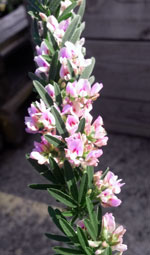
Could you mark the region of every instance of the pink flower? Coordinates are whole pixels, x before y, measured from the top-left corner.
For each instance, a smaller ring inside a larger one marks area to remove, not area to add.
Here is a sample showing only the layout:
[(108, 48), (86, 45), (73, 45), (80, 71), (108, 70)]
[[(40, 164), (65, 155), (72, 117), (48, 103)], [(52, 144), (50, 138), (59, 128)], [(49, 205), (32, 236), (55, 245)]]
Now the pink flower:
[(68, 116), (66, 122), (66, 127), (68, 131), (71, 135), (75, 133), (77, 131), (79, 123), (79, 121), (78, 117), (74, 115), (75, 116), (69, 115)]
[(73, 3), (69, 0), (64, 0), (66, 1), (61, 1), (61, 5), (60, 12), (61, 13)]
[(99, 161), (98, 158), (102, 156), (103, 152), (102, 150), (92, 150), (94, 151), (90, 151), (87, 156), (85, 160), (85, 165), (93, 166), (97, 166)]
[(66, 157), (70, 162), (71, 163), (72, 163), (77, 166), (80, 164), (80, 157), (84, 156), (83, 155), (84, 149), (84, 145), (82, 137), (80, 133), (77, 133), (73, 135), (68, 138), (65, 139), (67, 143), (67, 149), (65, 149)]
[(121, 192), (121, 187), (125, 184), (123, 183), (119, 183), (123, 180), (118, 180), (118, 176), (116, 176), (111, 172), (109, 171), (104, 178), (105, 179), (100, 178), (102, 177), (102, 171), (99, 171), (94, 174), (94, 183), (97, 190), (97, 198), (99, 198), (103, 207), (116, 207), (120, 205), (121, 204), (121, 200), (117, 198), (118, 197), (114, 195), (117, 194)]
[(45, 42), (44, 41), (42, 42), (40, 48), (37, 44), (36, 49), (37, 55), (49, 55), (50, 53), (50, 51)]
[(38, 66), (37, 70), (36, 68), (35, 74), (40, 77), (42, 72), (43, 73), (47, 76), (48, 76), (48, 74), (50, 68), (50, 64), (41, 56), (43, 55), (38, 55), (40, 56), (36, 56), (34, 59), (34, 60)]
[(45, 89), (50, 96), (53, 100), (54, 102), (55, 100), (55, 95), (54, 86), (50, 84), (48, 84), (45, 88)]
[(86, 229), (85, 225), (83, 220), (81, 220), (77, 222), (77, 224), (80, 228), (85, 229)]
[(122, 253), (123, 252), (127, 250), (127, 246), (123, 244), (123, 236), (126, 231), (127, 230), (123, 228), (123, 226), (116, 227), (115, 219), (113, 215), (111, 213), (107, 213), (103, 216), (102, 221), (102, 235), (103, 237), (109, 245), (111, 245), (112, 250), (114, 251), (118, 251)]

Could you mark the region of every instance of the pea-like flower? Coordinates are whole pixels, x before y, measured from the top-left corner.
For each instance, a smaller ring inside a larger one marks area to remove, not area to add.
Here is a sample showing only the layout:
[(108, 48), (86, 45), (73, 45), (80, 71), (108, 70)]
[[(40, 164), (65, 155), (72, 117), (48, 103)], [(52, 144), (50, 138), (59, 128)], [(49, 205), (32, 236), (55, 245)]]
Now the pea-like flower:
[(114, 194), (119, 194), (121, 191), (121, 187), (125, 184), (120, 182), (123, 181), (120, 179), (119, 181), (118, 176), (114, 175), (115, 174), (110, 171), (108, 172), (104, 178), (102, 178), (102, 171), (99, 171), (95, 173), (94, 178), (94, 182), (96, 189), (95, 194), (96, 192), (96, 198), (100, 199), (101, 203), (103, 207), (116, 207), (120, 205), (121, 204), (121, 200)]

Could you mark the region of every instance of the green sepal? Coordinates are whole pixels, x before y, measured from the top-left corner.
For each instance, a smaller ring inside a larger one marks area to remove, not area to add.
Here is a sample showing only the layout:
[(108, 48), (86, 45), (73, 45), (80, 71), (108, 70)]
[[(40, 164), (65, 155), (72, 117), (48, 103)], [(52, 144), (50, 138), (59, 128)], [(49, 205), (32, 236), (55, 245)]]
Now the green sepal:
[(53, 105), (53, 101), (52, 99), (46, 91), (44, 87), (39, 82), (34, 80), (33, 83), (34, 86), (36, 90), (40, 96), (41, 98), (47, 106), (47, 107), (51, 107)]
[(72, 208), (76, 208), (77, 206), (76, 202), (68, 195), (59, 190), (51, 188), (52, 189), (48, 189), (49, 194), (53, 196), (54, 198), (67, 206)]
[(84, 132), (85, 124), (85, 118), (82, 118), (80, 121), (78, 128), (76, 132), (79, 133), (77, 132), (83, 133)]
[(80, 77), (80, 78), (84, 79), (88, 79), (92, 73), (95, 65), (95, 58), (92, 57), (91, 60), (92, 61), (91, 64), (86, 67)]
[(60, 114), (54, 106), (52, 106), (51, 109), (51, 111), (55, 118), (56, 123), (56, 127), (59, 134), (64, 138), (68, 136), (68, 130), (67, 132), (66, 127), (64, 121), (62, 119)]

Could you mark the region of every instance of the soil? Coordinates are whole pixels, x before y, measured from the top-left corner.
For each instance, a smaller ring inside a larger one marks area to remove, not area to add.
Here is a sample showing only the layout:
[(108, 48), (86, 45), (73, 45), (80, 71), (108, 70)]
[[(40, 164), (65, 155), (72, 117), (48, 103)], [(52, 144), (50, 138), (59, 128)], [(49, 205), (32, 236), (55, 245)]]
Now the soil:
[[(24, 157), (25, 153), (30, 152), (33, 146), (33, 141), (36, 137), (29, 136), (24, 144), (18, 148), (14, 149), (10, 148), (1, 153), (0, 158), (1, 165), (0, 172), (0, 255), (44, 255), (53, 254), (52, 248), (55, 243), (43, 236), (45, 232), (51, 232), (56, 233), (58, 232), (48, 215), (47, 208), (48, 205), (55, 206), (55, 201), (44, 191), (37, 191), (31, 190), (26, 186), (30, 183), (41, 183), (45, 180), (40, 177), (37, 174), (28, 163)], [(123, 242), (128, 245), (128, 251), (123, 254), (132, 255), (149, 255), (150, 223), (150, 197), (149, 192), (150, 168), (150, 140), (143, 138), (112, 134), (109, 137), (109, 144), (104, 150), (104, 154), (101, 159), (99, 169), (106, 169), (107, 166), (122, 178), (126, 184), (122, 189), (121, 198), (123, 202), (119, 208), (112, 210), (118, 223), (123, 225), (128, 229)]]

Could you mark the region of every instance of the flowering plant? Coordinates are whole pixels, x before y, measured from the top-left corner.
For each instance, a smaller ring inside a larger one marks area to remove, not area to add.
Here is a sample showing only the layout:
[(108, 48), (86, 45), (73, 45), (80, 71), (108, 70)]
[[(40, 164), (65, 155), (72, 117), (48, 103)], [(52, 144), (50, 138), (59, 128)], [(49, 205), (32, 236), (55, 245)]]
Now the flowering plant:
[(95, 121), (90, 113), (93, 107), (93, 102), (100, 96), (100, 92), (103, 87), (102, 83), (94, 83), (95, 77), (91, 76), (95, 62), (95, 58), (87, 59), (85, 57), (84, 38), (80, 39), (81, 34), (85, 26), (82, 20), (86, 4), (85, 0), (80, 1), (74, 0), (36, 0), (31, 2), (31, 9), (29, 12), (34, 20), (34, 38), (36, 45), (35, 62), (37, 66), (35, 73), (30, 73), (34, 87), (41, 98), (32, 104), (28, 110), (29, 116), (25, 118), (26, 128), (27, 132), (40, 135), (42, 141), (34, 143), (34, 149), (27, 157), (29, 161), (38, 172), (50, 182), (45, 184), (33, 184), (29, 186), (33, 189), (45, 190), (59, 202), (64, 205), (64, 209), (54, 209), (49, 205), (48, 211), (54, 222), (62, 234), (58, 235), (47, 233), (46, 236), (51, 239), (61, 241), (66, 245), (54, 247), (55, 254), (72, 254), (87, 255), (100, 254), (104, 255), (121, 254), (128, 248), (123, 243), (123, 236), (126, 230), (121, 226), (116, 225), (114, 216), (110, 213), (102, 214), (102, 207), (116, 207), (120, 205), (122, 201), (116, 195), (120, 193), (121, 188), (124, 184), (116, 175), (107, 169), (105, 172), (99, 171), (94, 174), (94, 167), (98, 165), (99, 159), (103, 155), (102, 147), (107, 145), (108, 138), (105, 130), (103, 126), (103, 121), (100, 115)]

